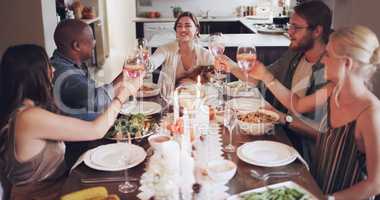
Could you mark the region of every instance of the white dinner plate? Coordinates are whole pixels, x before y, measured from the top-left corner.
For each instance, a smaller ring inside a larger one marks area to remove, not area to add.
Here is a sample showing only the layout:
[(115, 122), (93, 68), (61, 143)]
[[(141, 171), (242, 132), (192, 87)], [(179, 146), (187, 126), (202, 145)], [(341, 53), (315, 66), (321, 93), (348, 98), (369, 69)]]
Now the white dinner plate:
[(233, 109), (238, 111), (239, 112), (253, 112), (258, 110), (259, 108), (264, 107), (265, 103), (265, 100), (257, 98), (234, 98), (236, 99), (232, 99), (226, 102), (227, 106), (229, 106)]
[[(127, 169), (136, 166), (145, 160), (146, 156), (145, 150), (141, 147), (133, 144), (123, 143), (112, 143), (114, 144), (103, 145), (91, 150), (84, 159), (84, 163), (89, 167), (97, 170), (106, 171), (118, 171)], [(128, 155), (127, 158), (124, 156)]]
[(151, 83), (144, 83), (143, 86), (147, 87), (152, 89), (153, 90), (138, 91), (137, 95), (135, 96), (140, 98), (143, 97), (150, 97), (157, 96), (159, 94), (160, 90), (159, 86), (157, 84)]
[(283, 182), (262, 187), (246, 191), (229, 197), (227, 200), (240, 200), (244, 199), (242, 197), (249, 194), (257, 192), (263, 192), (269, 189), (273, 189), (285, 187), (292, 189), (295, 189), (305, 195), (302, 199), (303, 200), (317, 200), (318, 198), (316, 197), (311, 193), (303, 187), (294, 182), (290, 181), (285, 181), (287, 182)]
[(261, 96), (260, 92), (259, 91), (257, 88), (251, 88), (253, 86), (249, 86), (250, 88), (250, 90), (246, 92), (245, 83), (241, 81), (233, 81), (235, 82), (230, 82), (226, 84), (226, 95), (232, 97), (249, 97), (260, 98)]
[(294, 161), (297, 157), (296, 151), (293, 151), (293, 148), (289, 146), (282, 143), (270, 141), (255, 141), (253, 142), (245, 143), (238, 148), (237, 152), (237, 156), (242, 160), (250, 164), (259, 166), (268, 167), (276, 167), (286, 165)]
[(160, 104), (154, 102), (146, 101), (139, 101), (138, 100), (137, 105), (134, 105), (128, 102), (129, 103), (124, 104), (121, 111), (119, 112), (122, 114), (136, 114), (141, 113), (145, 115), (151, 115), (157, 113), (158, 113), (161, 111), (162, 107)]

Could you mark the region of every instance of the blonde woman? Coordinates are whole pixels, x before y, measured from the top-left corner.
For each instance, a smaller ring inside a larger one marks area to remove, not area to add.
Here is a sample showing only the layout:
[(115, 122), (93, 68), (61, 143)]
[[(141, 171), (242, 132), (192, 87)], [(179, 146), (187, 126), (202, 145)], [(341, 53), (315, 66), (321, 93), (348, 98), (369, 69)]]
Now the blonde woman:
[[(317, 144), (316, 155), (312, 169), (312, 172), (323, 192), (330, 195), (336, 199), (366, 199), (380, 193), (380, 101), (370, 90), (370, 79), (380, 63), (380, 51), (379, 42), (375, 34), (367, 28), (362, 26), (356, 26), (349, 28), (344, 28), (332, 33), (326, 49), (326, 53), (322, 61), (326, 66), (325, 77), (330, 83), (325, 88), (323, 98), (318, 100), (318, 91), (312, 95), (301, 98), (293, 95), (296, 102), (304, 102), (296, 104), (298, 110), (309, 110), (327, 100), (328, 112), (327, 118), (328, 132), (317, 135)], [(280, 84), (261, 64), (257, 64), (250, 73), (253, 78), (260, 79), (283, 99), (291, 99), (291, 93)]]
[(199, 38), (200, 29), (200, 25), (196, 17), (191, 12), (184, 12), (176, 20), (174, 27), (176, 34), (176, 41), (167, 44), (158, 48), (151, 57), (151, 62), (155, 68), (156, 68), (163, 64), (159, 79), (159, 83), (174, 87), (175, 83), (181, 80), (182, 82), (195, 81), (189, 78), (198, 66), (212, 65), (214, 61), (213, 57), (208, 50), (204, 48), (195, 41)]

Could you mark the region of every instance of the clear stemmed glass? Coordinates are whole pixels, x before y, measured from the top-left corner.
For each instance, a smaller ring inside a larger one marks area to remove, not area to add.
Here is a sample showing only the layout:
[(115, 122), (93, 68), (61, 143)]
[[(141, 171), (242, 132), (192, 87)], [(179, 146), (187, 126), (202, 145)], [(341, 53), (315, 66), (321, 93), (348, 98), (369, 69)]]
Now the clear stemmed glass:
[(239, 46), (236, 57), (239, 67), (244, 71), (246, 79), (245, 86), (246, 90), (249, 91), (248, 82), (248, 72), (256, 60), (256, 49), (254, 45), (252, 43), (251, 45), (247, 45)]
[(125, 171), (124, 169), (125, 182), (119, 185), (118, 184), (118, 188), (119, 192), (124, 193), (129, 193), (133, 192), (137, 189), (137, 185), (132, 183), (128, 181), (128, 166), (130, 161), (129, 156), (132, 156), (128, 153), (126, 153), (123, 155), (123, 159), (122, 157), (121, 162), (125, 163), (126, 167)]
[(228, 106), (226, 106), (224, 112), (224, 126), (228, 129), (229, 133), (229, 144), (225, 146), (223, 150), (226, 152), (235, 152), (235, 148), (232, 144), (232, 140), (233, 132), (237, 122), (237, 115), (235, 111), (231, 108)]
[[(124, 69), (126, 76), (127, 79), (133, 79), (139, 77), (141, 73), (143, 73), (145, 70), (144, 64), (142, 59), (137, 55), (132, 55), (134, 56), (129, 56), (127, 60), (124, 63), (123, 69)], [(127, 101), (128, 109), (132, 109), (137, 105), (137, 101), (135, 95), (132, 96), (132, 101), (128, 102)]]
[(138, 55), (143, 62), (147, 73), (146, 76), (147, 79), (150, 79), (151, 77), (151, 72), (153, 72), (154, 68), (153, 64), (150, 61), (150, 56), (148, 44), (147, 40), (144, 38), (138, 38), (137, 41), (137, 49)]
[[(223, 34), (219, 32), (215, 32), (217, 33), (211, 33), (209, 37), (209, 42), (208, 46), (211, 53), (214, 57), (217, 57), (223, 55), (225, 48), (225, 44)], [(223, 84), (225, 78), (225, 74), (223, 74), (221, 70), (215, 69), (215, 74), (216, 84), (220, 85), (219, 86)]]
[(160, 95), (163, 101), (164, 105), (162, 111), (165, 112), (165, 111), (169, 106), (171, 101), (174, 94), (174, 89), (171, 84), (167, 84), (164, 80), (160, 85)]
[[(210, 34), (209, 39), (209, 45), (208, 43), (209, 50), (214, 57), (222, 56), (224, 52), (225, 48), (225, 44), (223, 34), (219, 32), (214, 33)], [(222, 108), (223, 104), (224, 80), (225, 82), (226, 74), (222, 73), (222, 71), (215, 68), (214, 67), (215, 73), (214, 80), (215, 78), (214, 86), (217, 88), (218, 92), (218, 103), (217, 107), (218, 107)]]

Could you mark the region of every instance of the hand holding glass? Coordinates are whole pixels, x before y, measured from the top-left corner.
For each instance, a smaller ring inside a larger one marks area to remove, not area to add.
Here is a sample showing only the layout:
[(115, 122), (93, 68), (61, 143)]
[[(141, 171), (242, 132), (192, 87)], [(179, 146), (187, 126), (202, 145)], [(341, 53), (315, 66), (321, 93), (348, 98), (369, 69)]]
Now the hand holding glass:
[[(124, 71), (126, 76), (124, 77), (127, 79), (133, 79), (137, 78), (142, 74), (144, 74), (145, 69), (142, 60), (137, 56), (132, 56), (134, 57), (129, 57), (125, 63), (124, 64), (123, 71)], [(132, 102), (129, 102), (127, 103), (135, 106), (137, 103), (137, 101), (135, 95), (132, 95), (133, 99)]]
[(253, 66), (256, 61), (256, 49), (254, 45), (250, 45), (246, 46), (241, 46), (238, 48), (236, 57), (239, 67), (244, 71), (246, 79), (246, 85), (245, 85), (247, 90), (249, 89), (248, 86), (248, 72), (252, 66)]

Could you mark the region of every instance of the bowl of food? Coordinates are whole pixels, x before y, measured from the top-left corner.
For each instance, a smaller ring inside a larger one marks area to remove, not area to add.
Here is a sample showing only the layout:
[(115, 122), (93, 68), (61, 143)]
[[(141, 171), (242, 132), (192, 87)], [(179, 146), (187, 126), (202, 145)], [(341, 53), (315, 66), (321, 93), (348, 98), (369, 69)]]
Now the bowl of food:
[(105, 136), (106, 139), (124, 141), (131, 139), (131, 140), (136, 139), (142, 139), (151, 135), (155, 132), (157, 128), (157, 124), (154, 120), (153, 118), (146, 116), (140, 113), (138, 114), (124, 115), (120, 115), (111, 128), (107, 133)]
[(138, 91), (136, 96), (139, 97), (151, 97), (156, 96), (158, 95), (160, 91), (158, 85), (153, 83), (144, 83), (143, 85)]
[(238, 120), (239, 126), (243, 131), (245, 133), (251, 135), (262, 135), (269, 132), (270, 131), (274, 128), (274, 124), (278, 123), (280, 116), (276, 112), (264, 109), (260, 109), (254, 112), (249, 112), (241, 114), (238, 114)]
[(233, 162), (229, 160), (214, 160), (207, 163), (207, 173), (209, 177), (213, 180), (217, 182), (221, 182), (226, 183), (235, 175), (237, 169), (237, 165)]

